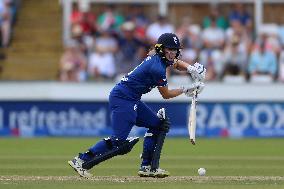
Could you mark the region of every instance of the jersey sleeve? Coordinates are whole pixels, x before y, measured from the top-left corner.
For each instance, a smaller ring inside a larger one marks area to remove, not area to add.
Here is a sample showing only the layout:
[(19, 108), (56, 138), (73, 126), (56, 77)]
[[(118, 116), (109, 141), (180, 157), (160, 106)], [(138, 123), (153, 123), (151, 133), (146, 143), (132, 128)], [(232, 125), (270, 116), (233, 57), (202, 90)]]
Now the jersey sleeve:
[(154, 74), (153, 78), (155, 83), (157, 87), (164, 87), (168, 85), (168, 82), (166, 77), (166, 73), (164, 73), (156, 71)]

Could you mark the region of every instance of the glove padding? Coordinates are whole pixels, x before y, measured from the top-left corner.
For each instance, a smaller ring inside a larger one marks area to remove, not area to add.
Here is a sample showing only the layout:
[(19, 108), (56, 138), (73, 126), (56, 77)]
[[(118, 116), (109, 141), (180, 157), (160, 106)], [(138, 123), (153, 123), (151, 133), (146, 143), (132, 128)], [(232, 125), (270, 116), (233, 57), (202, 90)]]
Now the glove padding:
[(169, 119), (166, 115), (165, 108), (161, 108), (157, 113), (157, 115), (162, 122), (160, 128), (161, 131), (165, 131), (167, 134), (169, 131), (171, 123)]
[(204, 82), (206, 74), (206, 68), (201, 64), (196, 62), (193, 66), (191, 65), (190, 64), (187, 68), (187, 72), (191, 75), (192, 80), (195, 82)]
[(182, 91), (186, 96), (191, 97), (194, 95), (194, 91), (196, 90), (197, 94), (200, 94), (203, 90), (205, 86), (203, 82), (197, 82), (193, 83), (190, 87), (187, 87), (181, 86)]

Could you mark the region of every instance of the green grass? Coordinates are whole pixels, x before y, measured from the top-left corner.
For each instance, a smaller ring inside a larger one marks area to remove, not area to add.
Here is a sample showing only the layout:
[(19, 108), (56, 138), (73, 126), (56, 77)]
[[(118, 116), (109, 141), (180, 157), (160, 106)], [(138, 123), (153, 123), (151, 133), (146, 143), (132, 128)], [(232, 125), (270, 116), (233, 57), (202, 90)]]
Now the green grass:
[[(139, 179), (136, 175), (140, 162), (139, 155), (141, 152), (142, 141), (139, 142), (129, 154), (116, 157), (95, 167), (91, 172), (96, 176), (94, 180), (87, 180), (79, 178), (71, 168), (67, 165), (67, 161), (79, 152), (84, 151), (98, 140), (97, 138), (39, 138), (29, 139), (7, 138), (0, 138), (0, 188), (6, 189), (23, 188), (37, 189), (66, 188), (70, 189), (87, 188), (160, 188), (166, 189), (171, 188), (196, 188), (200, 189), (207, 188), (229, 188), (253, 188), (257, 189), (266, 188), (284, 188), (284, 139), (247, 139), (237, 140), (221, 139), (198, 139), (196, 147), (192, 145), (187, 138), (170, 138), (166, 140), (161, 162), (161, 167), (171, 171), (171, 177), (163, 179)], [(200, 167), (205, 167), (207, 171), (206, 177), (201, 177), (197, 176), (197, 169)]]

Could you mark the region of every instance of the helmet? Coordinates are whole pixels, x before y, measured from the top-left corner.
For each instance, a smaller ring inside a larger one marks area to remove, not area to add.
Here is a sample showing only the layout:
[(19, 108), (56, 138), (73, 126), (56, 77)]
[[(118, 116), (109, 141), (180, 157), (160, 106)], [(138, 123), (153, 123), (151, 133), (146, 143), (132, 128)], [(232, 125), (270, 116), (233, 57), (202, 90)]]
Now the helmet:
[[(171, 33), (164, 33), (158, 38), (157, 43), (155, 46), (155, 50), (158, 55), (165, 61), (168, 62), (165, 56), (164, 48), (176, 49), (178, 50), (177, 53), (176, 58), (178, 58), (180, 54), (180, 50), (181, 48), (179, 39), (175, 34)], [(174, 62), (169, 62), (169, 64), (172, 64)]]
[(158, 39), (157, 44), (162, 44), (163, 46), (163, 47), (175, 49), (180, 49), (181, 47), (180, 48), (180, 43), (178, 38), (175, 34), (171, 33), (165, 33), (161, 35)]

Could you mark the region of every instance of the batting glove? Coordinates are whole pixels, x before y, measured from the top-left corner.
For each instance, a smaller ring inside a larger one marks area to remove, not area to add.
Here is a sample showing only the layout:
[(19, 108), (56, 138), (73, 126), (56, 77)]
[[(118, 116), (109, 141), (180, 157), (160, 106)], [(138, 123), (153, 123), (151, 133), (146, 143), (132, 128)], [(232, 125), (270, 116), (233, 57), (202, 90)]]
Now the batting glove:
[(191, 97), (194, 95), (194, 91), (196, 90), (197, 94), (200, 94), (203, 90), (205, 86), (203, 82), (197, 82), (193, 83), (190, 87), (181, 86), (182, 91), (186, 96)]
[(192, 67), (192, 65), (189, 65), (187, 68), (187, 72), (191, 75), (191, 79), (192, 78), (194, 82), (204, 82), (206, 74), (206, 69), (203, 65), (199, 63), (195, 63)]

